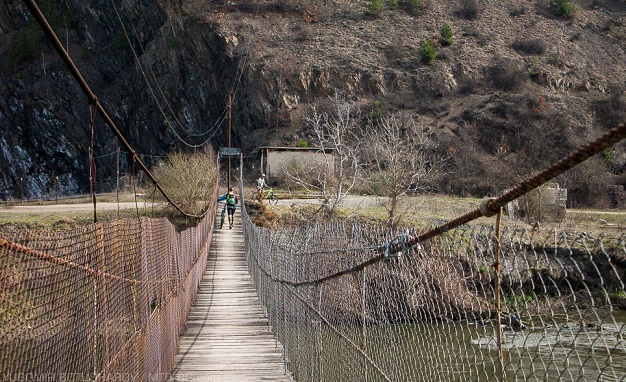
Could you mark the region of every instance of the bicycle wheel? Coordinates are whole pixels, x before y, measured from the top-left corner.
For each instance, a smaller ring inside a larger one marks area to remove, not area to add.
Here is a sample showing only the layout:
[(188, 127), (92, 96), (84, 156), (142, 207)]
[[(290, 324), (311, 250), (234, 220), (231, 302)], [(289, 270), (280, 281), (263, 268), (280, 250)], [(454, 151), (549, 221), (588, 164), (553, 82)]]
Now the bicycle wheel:
[(273, 194), (271, 194), (268, 198), (270, 204), (275, 205), (277, 205), (278, 201), (278, 198)]

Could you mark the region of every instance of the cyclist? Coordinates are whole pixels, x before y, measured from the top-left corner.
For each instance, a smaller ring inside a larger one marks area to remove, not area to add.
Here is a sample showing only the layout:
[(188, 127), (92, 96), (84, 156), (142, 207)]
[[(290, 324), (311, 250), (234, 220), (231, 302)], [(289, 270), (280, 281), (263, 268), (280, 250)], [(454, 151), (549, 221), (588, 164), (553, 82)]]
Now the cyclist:
[(262, 173), (260, 178), (257, 181), (257, 190), (259, 199), (263, 198), (262, 197), (262, 192), (264, 188), (268, 187), (268, 185), (266, 181), (265, 180), (265, 173)]
[(238, 205), (238, 196), (234, 192), (232, 186), (227, 193), (218, 198), (218, 202), (222, 201), (226, 201), (226, 206), (228, 215), (229, 225), (229, 229), (233, 229), (234, 215), (236, 208), (237, 203)]

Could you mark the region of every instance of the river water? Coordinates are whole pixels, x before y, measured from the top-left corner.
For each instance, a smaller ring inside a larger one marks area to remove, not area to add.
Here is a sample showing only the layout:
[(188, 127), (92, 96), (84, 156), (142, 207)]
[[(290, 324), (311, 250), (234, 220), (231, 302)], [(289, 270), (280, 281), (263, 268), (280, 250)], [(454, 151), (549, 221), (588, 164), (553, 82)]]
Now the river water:
[[(292, 363), (292, 370), (297, 381), (468, 381), (497, 381), (500, 374), (496, 332), (496, 328), (463, 321), (399, 324), (350, 328), (343, 327), (338, 329), (357, 346), (364, 347), (371, 362), (359, 353), (334, 331), (323, 325), (300, 331), (298, 343), (291, 346), (288, 356)], [(517, 330), (503, 329), (503, 347), (506, 381), (626, 381), (626, 314), (613, 312), (598, 320), (600, 326), (559, 320), (541, 321), (542, 326), (533, 323), (531, 329)]]

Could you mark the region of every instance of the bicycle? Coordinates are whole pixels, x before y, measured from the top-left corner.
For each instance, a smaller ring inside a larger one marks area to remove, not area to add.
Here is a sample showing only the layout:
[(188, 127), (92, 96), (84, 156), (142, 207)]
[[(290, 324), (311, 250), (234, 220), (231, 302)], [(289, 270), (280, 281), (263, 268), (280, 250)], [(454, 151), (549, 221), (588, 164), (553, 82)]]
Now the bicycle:
[(275, 195), (272, 188), (267, 187), (263, 189), (261, 194), (261, 198), (259, 198), (259, 192), (255, 193), (253, 198), (260, 201), (260, 199), (266, 200), (272, 205), (277, 205), (278, 201), (278, 199)]

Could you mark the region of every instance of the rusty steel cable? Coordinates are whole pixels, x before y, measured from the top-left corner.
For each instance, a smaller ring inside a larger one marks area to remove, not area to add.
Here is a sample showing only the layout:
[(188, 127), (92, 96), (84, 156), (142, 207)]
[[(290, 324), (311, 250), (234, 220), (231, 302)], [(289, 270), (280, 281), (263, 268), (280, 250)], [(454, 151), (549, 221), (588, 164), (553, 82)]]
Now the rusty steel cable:
[(45, 253), (45, 252), (29, 248), (18, 243), (12, 242), (0, 237), (0, 248), (4, 248), (8, 251), (21, 254), (46, 261), (56, 265), (60, 265), (65, 267), (78, 269), (83, 271), (89, 275), (96, 275), (118, 280), (124, 281), (131, 284), (135, 284), (139, 280), (130, 279), (92, 268), (58, 257)]
[(113, 133), (122, 144), (128, 152), (137, 162), (141, 169), (155, 185), (170, 205), (186, 217), (198, 218), (202, 218), (205, 214), (198, 215), (190, 214), (182, 210), (169, 196), (161, 186), (127, 141), (121, 132), (117, 127), (104, 108), (98, 101), (97, 97), (92, 91), (73, 61), (40, 10), (34, 0), (23, 0), (25, 4), (45, 34), (49, 39), (68, 69), (87, 97), (89, 102), (94, 104), (97, 111), (103, 118)]

